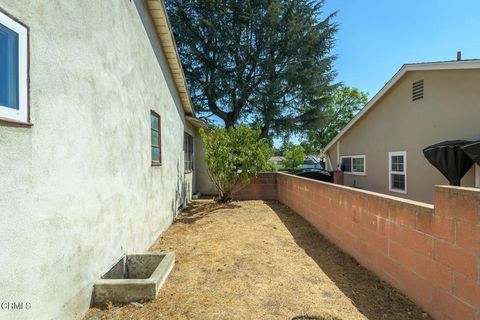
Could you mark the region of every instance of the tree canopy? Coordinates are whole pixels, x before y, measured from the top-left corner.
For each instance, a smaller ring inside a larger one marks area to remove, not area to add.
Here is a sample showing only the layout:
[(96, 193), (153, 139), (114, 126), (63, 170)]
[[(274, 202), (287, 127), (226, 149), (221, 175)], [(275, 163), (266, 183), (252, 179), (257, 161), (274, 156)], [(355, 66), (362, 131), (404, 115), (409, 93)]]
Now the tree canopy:
[(301, 164), (304, 162), (305, 156), (304, 150), (302, 146), (296, 145), (292, 145), (287, 148), (283, 154), (284, 158), (282, 162), (283, 167), (288, 169), (290, 170), (294, 170), (299, 169)]
[(201, 117), (215, 116), (221, 119), (227, 128), (243, 123), (261, 126), (261, 137), (286, 135), (310, 128), (315, 128), (323, 118), (322, 107), (328, 102), (332, 89), (336, 88), (332, 82), (336, 75), (332, 67), (334, 57), (331, 53), (337, 26), (333, 21), (334, 12), (321, 20), (323, 1), (299, 0), (165, 0), (195, 108)]
[(318, 152), (322, 149), (337, 135), (368, 102), (368, 94), (355, 88), (343, 85), (337, 88), (333, 93), (331, 103), (323, 110), (324, 118), (324, 124), (316, 128), (307, 130), (307, 140), (301, 143), (304, 144), (308, 144)]

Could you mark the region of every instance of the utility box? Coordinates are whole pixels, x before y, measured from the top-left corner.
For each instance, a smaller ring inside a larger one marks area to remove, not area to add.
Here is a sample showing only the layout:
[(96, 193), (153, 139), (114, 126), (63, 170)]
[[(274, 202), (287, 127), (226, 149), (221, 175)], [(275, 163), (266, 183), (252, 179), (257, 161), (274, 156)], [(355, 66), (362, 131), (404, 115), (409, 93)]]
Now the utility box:
[(142, 300), (151, 300), (155, 299), (160, 289), (174, 265), (175, 257), (175, 253), (147, 253), (145, 254), (136, 254), (126, 255), (119, 260), (115, 265), (102, 275), (100, 279), (94, 283), (94, 290), (93, 305), (102, 305), (109, 302), (122, 304)]

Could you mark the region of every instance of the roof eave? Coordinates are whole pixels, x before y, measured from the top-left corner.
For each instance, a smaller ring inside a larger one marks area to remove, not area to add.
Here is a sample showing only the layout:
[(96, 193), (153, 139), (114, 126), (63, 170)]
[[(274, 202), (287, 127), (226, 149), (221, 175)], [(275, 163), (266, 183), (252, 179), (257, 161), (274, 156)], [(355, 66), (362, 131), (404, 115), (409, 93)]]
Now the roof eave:
[(186, 116), (186, 120), (192, 125), (197, 128), (208, 128), (208, 125), (202, 120), (192, 116)]
[(179, 95), (184, 112), (188, 115), (196, 116), (193, 107), (193, 106), (187, 85), (186, 79), (178, 52), (175, 40), (165, 6), (163, 0), (144, 0), (155, 28), (156, 33), (169, 67), (176, 88)]

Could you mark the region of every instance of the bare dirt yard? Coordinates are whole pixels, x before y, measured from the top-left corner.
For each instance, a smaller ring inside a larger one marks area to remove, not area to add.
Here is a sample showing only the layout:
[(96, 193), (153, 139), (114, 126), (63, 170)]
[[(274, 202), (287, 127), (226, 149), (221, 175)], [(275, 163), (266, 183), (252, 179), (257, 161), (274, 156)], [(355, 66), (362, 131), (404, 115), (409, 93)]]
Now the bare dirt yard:
[(109, 306), (102, 309), (92, 308), (84, 319), (304, 319), (403, 319), (430, 319), (430, 317), (403, 295), (368, 271), (324, 238), (302, 218), (278, 202), (248, 201), (220, 205), (208, 200), (195, 201), (177, 220), (168, 231), (159, 238), (150, 251), (173, 251), (177, 254), (175, 267), (155, 300), (142, 303), (142, 307), (133, 305), (119, 306)]

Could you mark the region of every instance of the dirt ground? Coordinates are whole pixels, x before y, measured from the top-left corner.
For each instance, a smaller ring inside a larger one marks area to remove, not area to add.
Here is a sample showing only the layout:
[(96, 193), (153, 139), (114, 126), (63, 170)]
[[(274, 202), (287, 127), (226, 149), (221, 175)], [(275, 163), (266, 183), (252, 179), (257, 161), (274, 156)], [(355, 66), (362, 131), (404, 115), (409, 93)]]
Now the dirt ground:
[(144, 302), (142, 308), (132, 305), (107, 307), (103, 309), (92, 308), (84, 319), (302, 319), (390, 319), (430, 319), (430, 317), (403, 295), (362, 267), (324, 238), (302, 218), (286, 207), (276, 202), (248, 201), (219, 205), (207, 200), (199, 200), (194, 203), (149, 250), (154, 251), (173, 251), (177, 254), (175, 267), (161, 290), (157, 299), (149, 302)]

